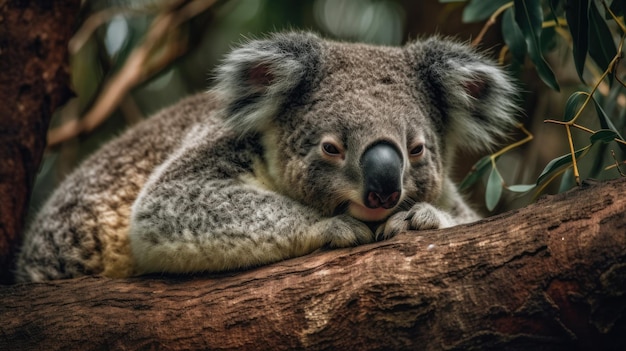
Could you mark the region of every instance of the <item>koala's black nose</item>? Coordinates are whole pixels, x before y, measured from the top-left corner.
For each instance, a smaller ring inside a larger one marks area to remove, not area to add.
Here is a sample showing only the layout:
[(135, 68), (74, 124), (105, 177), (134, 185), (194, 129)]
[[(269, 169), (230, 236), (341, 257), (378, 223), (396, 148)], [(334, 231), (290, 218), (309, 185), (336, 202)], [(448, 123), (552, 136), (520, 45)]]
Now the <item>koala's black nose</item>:
[(361, 157), (361, 166), (364, 177), (364, 204), (370, 208), (377, 208), (382, 207), (386, 209), (394, 207), (399, 201), (402, 189), (402, 180), (403, 160), (398, 151), (391, 145), (383, 142), (374, 145), (368, 149)]

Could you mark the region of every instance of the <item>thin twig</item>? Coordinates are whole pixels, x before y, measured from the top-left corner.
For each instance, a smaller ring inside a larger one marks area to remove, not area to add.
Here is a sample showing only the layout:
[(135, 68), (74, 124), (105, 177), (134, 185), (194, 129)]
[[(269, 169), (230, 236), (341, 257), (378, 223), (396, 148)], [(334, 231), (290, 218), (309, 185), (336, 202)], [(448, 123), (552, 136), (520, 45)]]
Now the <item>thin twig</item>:
[(498, 16), (504, 12), (504, 11), (513, 6), (513, 1), (505, 4), (496, 10), (485, 23), (480, 32), (477, 36), (471, 43), (472, 46), (477, 46), (482, 40), (489, 28), (495, 24)]
[[(592, 130), (581, 125), (575, 123), (571, 125), (567, 122), (548, 119), (549, 120), (544, 120), (544, 123), (548, 123), (567, 126), (568, 124), (571, 127), (573, 127), (588, 133), (592, 134), (596, 132)], [(613, 140), (618, 143), (620, 143), (626, 145), (626, 141), (623, 140), (618, 138), (614, 138)]]
[(606, 1), (602, 0), (602, 4), (605, 9), (605, 11), (609, 14), (620, 28), (623, 33), (626, 33), (626, 25), (620, 21), (618, 17), (612, 12), (610, 8), (606, 3)]
[(492, 160), (494, 160), (498, 157), (505, 153), (509, 152), (511, 150), (529, 142), (533, 140), (534, 137), (532, 133), (525, 128), (523, 124), (519, 123), (517, 127), (524, 133), (526, 134), (526, 137), (523, 139), (507, 146), (495, 153), (491, 155)]
[(573, 140), (571, 132), (570, 125), (565, 125), (565, 127), (567, 134), (568, 142), (570, 150), (571, 156), (572, 154), (573, 171), (576, 183), (579, 187), (581, 185), (579, 172), (578, 168), (577, 163), (574, 146), (573, 144)]
[(616, 157), (614, 150), (611, 150), (611, 155), (615, 162), (615, 166), (617, 169), (621, 177), (626, 177), (626, 176), (622, 171), (620, 167), (620, 165)]
[(549, 184), (550, 184), (558, 177), (564, 174), (571, 166), (570, 166), (563, 168), (555, 172), (545, 181), (541, 184), (538, 184), (538, 186), (534, 192), (534, 194), (532, 198), (534, 202), (537, 198), (538, 198), (540, 194), (542, 194)]

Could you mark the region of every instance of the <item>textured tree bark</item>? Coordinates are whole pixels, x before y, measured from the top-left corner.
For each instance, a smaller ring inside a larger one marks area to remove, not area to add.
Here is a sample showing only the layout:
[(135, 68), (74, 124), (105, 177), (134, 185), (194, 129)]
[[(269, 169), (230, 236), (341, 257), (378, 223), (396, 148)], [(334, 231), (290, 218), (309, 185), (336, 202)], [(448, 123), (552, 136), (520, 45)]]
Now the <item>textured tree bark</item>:
[(322, 252), (245, 272), (208, 276), (170, 277), (157, 276), (118, 280), (93, 277), (40, 284), (13, 285), (0, 288), (0, 349), (92, 350), (97, 349), (356, 349), (360, 350), (401, 349), (413, 350), (566, 349), (623, 349), (626, 324), (626, 180), (617, 180), (546, 198), (531, 206), (472, 224), (443, 230), (404, 233), (388, 241), (347, 249)]
[(33, 181), (45, 147), (45, 137), (53, 111), (70, 97), (67, 46), (80, 5), (79, 0), (63, 1), (30, 1), (9, 0), (0, 2), (0, 223), (0, 283), (10, 283), (13, 257), (21, 232)]

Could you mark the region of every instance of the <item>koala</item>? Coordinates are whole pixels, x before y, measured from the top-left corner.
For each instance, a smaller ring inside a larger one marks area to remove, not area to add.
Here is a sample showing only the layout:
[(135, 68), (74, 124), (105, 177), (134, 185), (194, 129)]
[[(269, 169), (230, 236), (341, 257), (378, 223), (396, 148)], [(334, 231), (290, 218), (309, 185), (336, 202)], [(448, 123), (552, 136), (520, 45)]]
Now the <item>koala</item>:
[(514, 117), (516, 89), (507, 75), (496, 64), (470, 46), (451, 39), (439, 37), (419, 39), (400, 48), (331, 41), (307, 32), (279, 33), (245, 43), (228, 54), (216, 72), (215, 84), (209, 91), (192, 96), (146, 120), (104, 146), (67, 177), (43, 207), (27, 231), (17, 261), (16, 280), (22, 282), (69, 278), (93, 274), (119, 278), (152, 273), (216, 272), (243, 269), (304, 255), (322, 248), (341, 248), (383, 240), (403, 231), (443, 228), (476, 220), (480, 217), (464, 200), (449, 177), (457, 149), (484, 151), (495, 145), (516, 122)]

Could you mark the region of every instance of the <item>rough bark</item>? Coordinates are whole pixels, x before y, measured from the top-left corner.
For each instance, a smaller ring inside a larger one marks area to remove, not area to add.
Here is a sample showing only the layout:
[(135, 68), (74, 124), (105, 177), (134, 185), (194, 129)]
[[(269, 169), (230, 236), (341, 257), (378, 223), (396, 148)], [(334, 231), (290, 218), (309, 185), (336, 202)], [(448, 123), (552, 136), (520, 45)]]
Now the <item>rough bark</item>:
[(90, 350), (95, 349), (356, 349), (360, 350), (405, 349), (409, 350), (514, 349), (623, 349), (626, 329), (626, 181), (618, 180), (547, 198), (526, 208), (471, 224), (443, 230), (405, 233), (387, 241), (354, 248), (322, 252), (245, 272), (224, 275), (179, 277), (154, 276), (115, 280), (94, 277), (41, 284), (14, 285), (0, 288), (0, 349)]
[(31, 1), (9, 0), (0, 2), (0, 222), (0, 282), (10, 282), (12, 261), (20, 236), (33, 182), (45, 147), (45, 137), (53, 111), (70, 97), (67, 46), (80, 5), (79, 0), (61, 1)]

